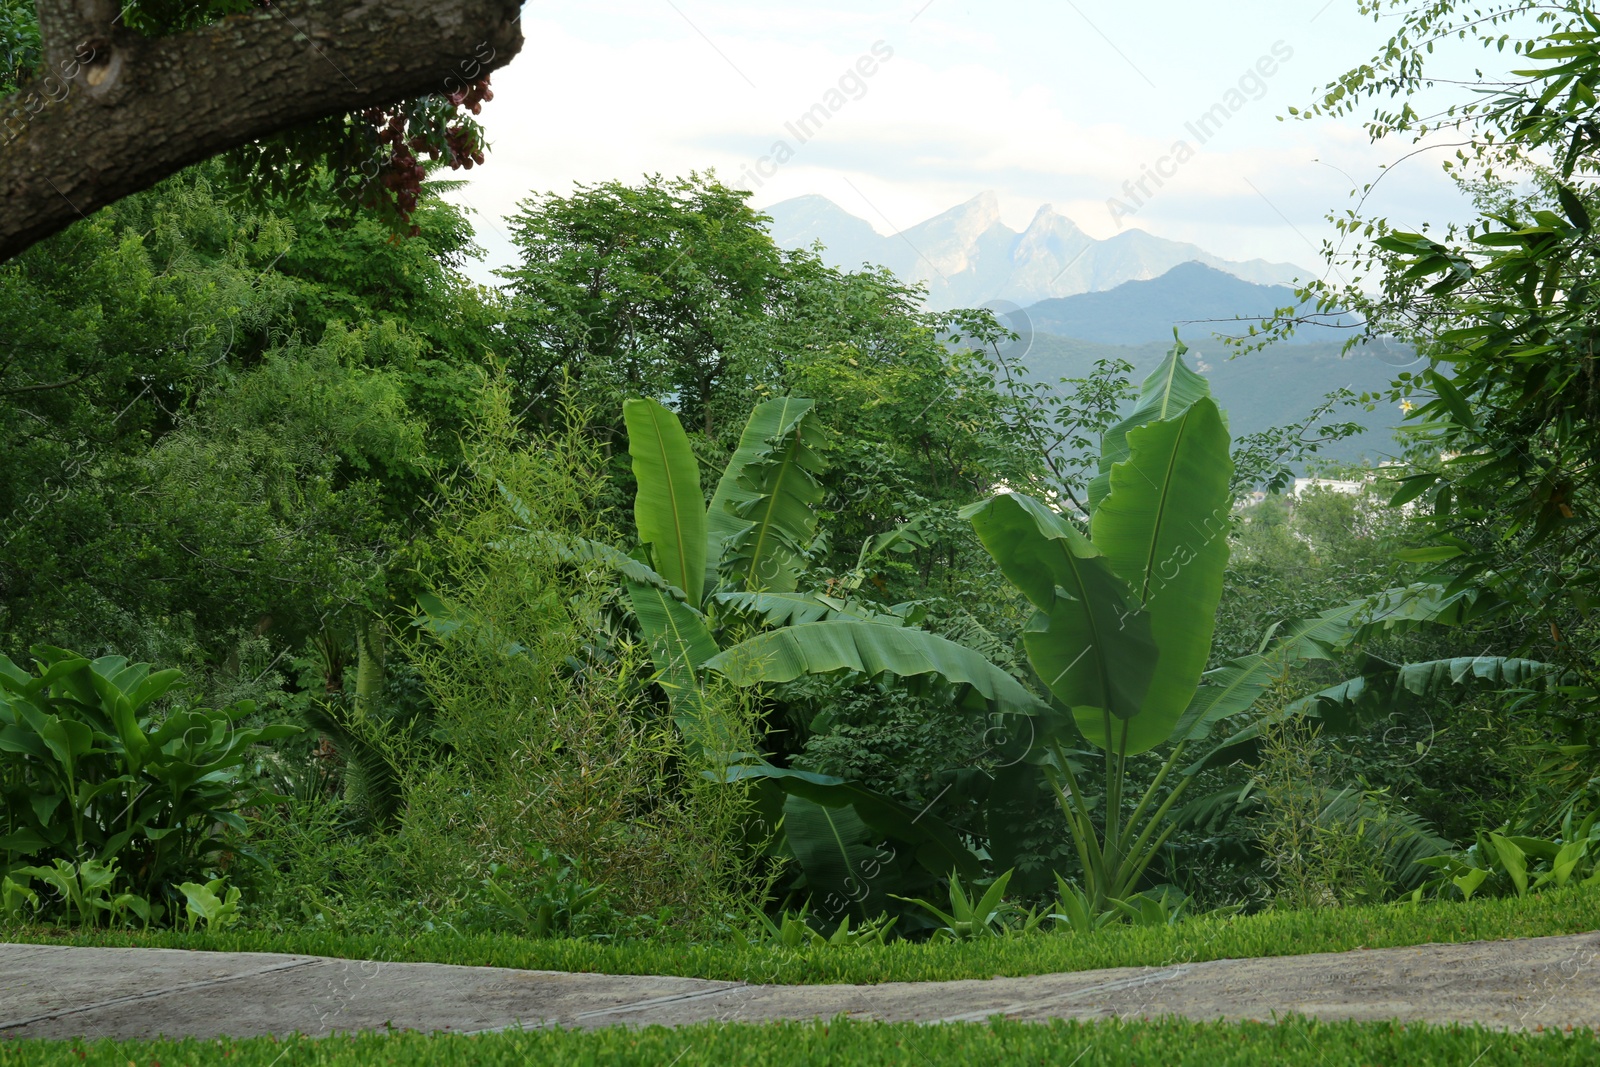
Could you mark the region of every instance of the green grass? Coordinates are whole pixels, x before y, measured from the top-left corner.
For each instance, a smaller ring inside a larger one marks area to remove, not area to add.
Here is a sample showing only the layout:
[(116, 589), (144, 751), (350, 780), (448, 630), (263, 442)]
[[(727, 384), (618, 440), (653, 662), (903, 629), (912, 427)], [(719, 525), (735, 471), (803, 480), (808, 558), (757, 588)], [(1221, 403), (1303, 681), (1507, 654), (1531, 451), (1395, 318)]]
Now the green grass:
[(1124, 966), (1155, 966), (1212, 959), (1294, 955), (1347, 950), (1580, 933), (1600, 929), (1600, 891), (1574, 888), (1533, 897), (1483, 900), (1470, 903), (1433, 902), (1411, 907), (1378, 907), (1266, 913), (1245, 917), (1196, 919), (1173, 927), (1116, 927), (1091, 935), (1044, 933), (1008, 940), (937, 944), (896, 942), (884, 947), (820, 947), (794, 951), (721, 944), (638, 942), (621, 944), (432, 932), (406, 937), (354, 935), (321, 931), (204, 933), (58, 930), (50, 928), (0, 929), (0, 940), (74, 945), (129, 946), (292, 953), (348, 958), (414, 961), (619, 974), (650, 974), (788, 984), (936, 980), (1014, 976)]
[(477, 1036), (369, 1035), (311, 1040), (270, 1038), (210, 1041), (0, 1041), (0, 1067), (126, 1067), (226, 1064), (230, 1067), (295, 1067), (299, 1065), (437, 1064), (508, 1065), (647, 1065), (651, 1067), (738, 1064), (759, 1067), (844, 1063), (922, 1067), (989, 1064), (1194, 1065), (1280, 1064), (1289, 1067), (1339, 1067), (1361, 1065), (1511, 1067), (1515, 1065), (1587, 1065), (1600, 1060), (1600, 1043), (1592, 1033), (1506, 1034), (1475, 1028), (1319, 1022), (1293, 1017), (1274, 1025), (1176, 1022), (953, 1024), (929, 1027), (855, 1022), (703, 1025), (677, 1029), (528, 1032)]

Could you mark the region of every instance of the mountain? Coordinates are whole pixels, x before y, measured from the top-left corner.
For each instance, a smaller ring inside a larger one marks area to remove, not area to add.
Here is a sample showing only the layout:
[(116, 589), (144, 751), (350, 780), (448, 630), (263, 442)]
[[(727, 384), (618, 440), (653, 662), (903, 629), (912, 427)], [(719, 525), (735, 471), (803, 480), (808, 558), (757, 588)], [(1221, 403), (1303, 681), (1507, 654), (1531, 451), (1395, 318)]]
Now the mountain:
[[(1041, 301), (1023, 309), (1033, 331), (1114, 344), (1135, 345), (1151, 342), (1170, 343), (1175, 326), (1186, 343), (1215, 334), (1244, 335), (1250, 326), (1281, 308), (1301, 306), (1293, 290), (1285, 286), (1258, 285), (1194, 260), (1177, 266), (1154, 279), (1126, 282), (1112, 289)], [(1298, 343), (1331, 342), (1341, 344), (1347, 331), (1333, 324), (1303, 326), (1292, 339)]]
[(859, 269), (863, 263), (887, 266), (903, 279), (927, 284), (929, 308), (976, 307), (995, 300), (1030, 305), (1041, 300), (1111, 289), (1127, 281), (1155, 278), (1190, 260), (1263, 285), (1284, 285), (1310, 273), (1292, 265), (1255, 260), (1240, 263), (1219, 259), (1195, 245), (1163, 239), (1133, 228), (1105, 240), (1096, 240), (1047, 204), (1040, 207), (1025, 230), (1019, 233), (1001, 222), (996, 194), (986, 191), (963, 204), (888, 237), (877, 233), (870, 224), (821, 196), (808, 194), (766, 207), (774, 240), (782, 247), (799, 248), (821, 241), (824, 261), (840, 269)]
[[(1300, 420), (1314, 410), (1328, 393), (1343, 386), (1358, 394), (1385, 389), (1401, 364), (1387, 361), (1382, 354), (1358, 350), (1344, 356), (1341, 343), (1319, 342), (1277, 346), (1236, 356), (1216, 341), (1202, 340), (1185, 356), (1189, 366), (1205, 376), (1235, 438)], [(1061, 379), (1087, 377), (1098, 359), (1122, 359), (1132, 364), (1131, 380), (1136, 384), (1156, 368), (1171, 346), (1171, 338), (1134, 345), (1120, 345), (1035, 333), (1006, 353), (1036, 381), (1054, 384)], [(1359, 404), (1336, 409), (1319, 422), (1356, 422), (1366, 428), (1364, 433), (1337, 443), (1317, 454), (1323, 458), (1344, 461), (1387, 459), (1399, 452), (1392, 433), (1404, 417), (1397, 407), (1381, 403), (1369, 412)]]
[[(1249, 324), (1278, 308), (1296, 306), (1294, 291), (1286, 287), (1257, 285), (1192, 261), (1151, 280), (1130, 281), (1109, 290), (1047, 300), (1001, 314), (1006, 326), (1020, 336), (1003, 352), (1008, 359), (1027, 368), (1033, 379), (1050, 383), (1091, 374), (1096, 359), (1121, 359), (1133, 364), (1132, 380), (1137, 382), (1157, 366), (1172, 344), (1174, 326), (1190, 349), (1189, 364), (1207, 377), (1236, 437), (1296, 421), (1315, 409), (1328, 393), (1344, 387), (1357, 394), (1384, 390), (1398, 370), (1415, 361), (1414, 352), (1404, 346), (1360, 348), (1344, 355), (1345, 330), (1328, 326), (1302, 328), (1295, 342), (1239, 354), (1215, 334), (1241, 334)], [(1321, 455), (1335, 460), (1380, 459), (1395, 451), (1391, 435), (1403, 417), (1397, 408), (1380, 404), (1370, 411), (1354, 405), (1331, 412), (1327, 421), (1356, 422), (1367, 428), (1365, 433), (1332, 446)]]

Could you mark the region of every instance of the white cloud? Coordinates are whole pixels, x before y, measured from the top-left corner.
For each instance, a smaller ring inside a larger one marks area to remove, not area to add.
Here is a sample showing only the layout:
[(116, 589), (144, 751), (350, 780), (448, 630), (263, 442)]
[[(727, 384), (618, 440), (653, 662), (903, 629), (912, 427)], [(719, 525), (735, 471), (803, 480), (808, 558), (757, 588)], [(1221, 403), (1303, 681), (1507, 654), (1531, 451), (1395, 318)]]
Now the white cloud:
[[(1133, 224), (1163, 236), (1193, 241), (1228, 259), (1268, 258), (1314, 265), (1310, 247), (1331, 233), (1322, 216), (1344, 205), (1349, 179), (1371, 182), (1394, 148), (1373, 149), (1355, 122), (1278, 123), (1276, 116), (1331, 73), (1366, 58), (1372, 34), (1336, 8), (1309, 25), (1310, 14), (1263, 0), (1195, 5), (1166, 0), (1131, 9), (1085, 0), (1071, 11), (1040, 3), (1017, 3), (976, 12), (937, 0), (911, 21), (922, 1), (838, 8), (639, 1), (599, 8), (554, 11), (530, 4), (524, 14), (525, 52), (494, 78), (496, 98), (484, 111), (494, 150), (462, 198), (480, 212), (480, 236), (498, 262), (509, 254), (494, 222), (532, 192), (570, 192), (575, 182), (636, 181), (643, 172), (679, 173), (711, 167), (732, 183), (782, 138), (796, 154), (754, 192), (757, 206), (818, 192), (889, 233), (993, 188), (1008, 224), (1019, 228), (1047, 201), (1098, 237), (1116, 231), (1105, 203), (1183, 139), (1195, 141), (1184, 125), (1222, 96), (1275, 40), (1293, 38), (1295, 55), (1204, 145), (1139, 210)], [(800, 145), (784, 126), (818, 102), (877, 40), (894, 52), (810, 141)], [(1433, 161), (1388, 175), (1374, 204), (1408, 216), (1437, 209), (1444, 185)]]

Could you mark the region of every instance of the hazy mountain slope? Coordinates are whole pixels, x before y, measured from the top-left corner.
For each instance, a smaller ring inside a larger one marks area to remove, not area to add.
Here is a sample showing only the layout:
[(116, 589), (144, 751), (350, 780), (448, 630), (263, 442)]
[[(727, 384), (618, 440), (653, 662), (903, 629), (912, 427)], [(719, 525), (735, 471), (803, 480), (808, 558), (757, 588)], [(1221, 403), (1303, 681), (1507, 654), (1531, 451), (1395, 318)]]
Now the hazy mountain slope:
[[(1024, 309), (1035, 330), (1079, 339), (1118, 344), (1170, 342), (1175, 325), (1186, 342), (1218, 333), (1243, 336), (1251, 325), (1281, 308), (1299, 305), (1294, 292), (1290, 287), (1257, 285), (1196, 261), (1178, 265), (1156, 279), (1127, 282), (1112, 289), (1041, 301)], [(1294, 338), (1295, 342), (1343, 343), (1346, 331), (1330, 326), (1303, 327)]]
[[(1399, 367), (1377, 355), (1361, 352), (1341, 357), (1339, 342), (1283, 345), (1230, 358), (1230, 350), (1210, 338), (1197, 338), (1188, 357), (1191, 366), (1205, 374), (1236, 438), (1303, 418), (1330, 392), (1342, 386), (1358, 393), (1385, 389)], [(1133, 364), (1135, 384), (1157, 366), (1171, 346), (1170, 339), (1135, 345), (1119, 345), (1037, 333), (1016, 347), (1028, 346), (1017, 361), (1037, 380), (1054, 383), (1063, 377), (1083, 377), (1090, 373), (1096, 360), (1120, 358)], [(1382, 460), (1396, 451), (1391, 435), (1403, 416), (1396, 407), (1381, 404), (1369, 413), (1357, 404), (1330, 415), (1330, 421), (1361, 423), (1368, 431), (1321, 453), (1328, 458)]]

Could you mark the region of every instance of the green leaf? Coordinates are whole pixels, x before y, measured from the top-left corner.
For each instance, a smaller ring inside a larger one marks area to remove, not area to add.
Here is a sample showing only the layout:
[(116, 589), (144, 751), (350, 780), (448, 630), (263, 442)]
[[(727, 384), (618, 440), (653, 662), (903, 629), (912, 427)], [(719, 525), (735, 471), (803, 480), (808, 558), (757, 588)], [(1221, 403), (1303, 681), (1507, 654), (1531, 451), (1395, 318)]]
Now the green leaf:
[(824, 495), (816, 476), (825, 466), (815, 447), (818, 432), (807, 418), (814, 404), (810, 400), (779, 398), (762, 403), (753, 410), (736, 451), (720, 479), (707, 516), (708, 531), (707, 559), (716, 566), (719, 584), (730, 590), (793, 592), (802, 568), (801, 552), (814, 534), (817, 517), (815, 509)]
[(715, 603), (740, 615), (759, 615), (767, 625), (777, 627), (834, 619), (847, 620), (865, 620), (881, 618), (859, 607), (834, 598), (798, 593), (773, 593), (769, 592), (747, 593), (716, 593), (713, 598)]
[(705, 669), (718, 672), (740, 686), (790, 681), (803, 675), (849, 670), (872, 678), (885, 673), (904, 678), (934, 673), (952, 682), (968, 684), (1000, 713), (1048, 716), (1049, 708), (1013, 677), (972, 650), (925, 631), (865, 621), (820, 621), (787, 627), (752, 637), (704, 662)]
[(790, 848), (805, 873), (809, 888), (825, 910), (835, 914), (846, 909), (868, 917), (882, 913), (883, 880), (867, 876), (886, 861), (872, 833), (851, 806), (828, 807), (792, 793), (785, 799), (783, 823)]
[(1008, 492), (965, 508), (961, 514), (972, 521), (979, 538), (1009, 579), (1038, 610), (1024, 628), (1024, 643), (1036, 673), (1060, 702), (1070, 709), (1081, 732), (1096, 745), (1108, 744), (1106, 716), (1124, 720), (1138, 713), (1158, 659), (1148, 617), (1131, 598), (1126, 582), (1114, 572), (1108, 559), (1062, 517), (1038, 501)]
[(1131, 602), (1145, 610), (1159, 657), (1137, 714), (1126, 719), (1126, 753), (1142, 752), (1167, 741), (1194, 696), (1208, 657), (1229, 553), (1231, 460), (1228, 435), (1214, 401), (1202, 397), (1177, 416), (1129, 430), (1130, 458), (1112, 468), (1111, 490), (1091, 517), (1091, 538), (1115, 571), (1131, 588)]
[(1439, 545), (1416, 548), (1398, 550), (1393, 554), (1397, 560), (1405, 562), (1435, 562), (1455, 558), (1463, 554), (1463, 549), (1454, 545)]
[(1519, 897), (1526, 896), (1528, 889), (1527, 866), (1524, 852), (1514, 842), (1499, 834), (1490, 832), (1487, 836), (1488, 842), (1500, 865), (1510, 877)]
[(1557, 183), (1556, 188), (1558, 198), (1564, 212), (1576, 228), (1586, 234), (1592, 230), (1592, 223), (1587, 210), (1582, 201), (1574, 191), (1566, 185)]
[(1476, 427), (1477, 421), (1466, 398), (1454, 384), (1444, 375), (1435, 370), (1428, 370), (1427, 374), (1428, 380), (1451, 415), (1460, 426), (1468, 428)]
[(1368, 601), (1356, 601), (1310, 618), (1292, 621), (1271, 631), (1274, 642), (1269, 649), (1251, 656), (1237, 658), (1204, 674), (1200, 685), (1171, 735), (1172, 740), (1204, 740), (1216, 724), (1249, 710), (1266, 690), (1271, 681), (1302, 660), (1332, 660), (1334, 651), (1345, 646), (1353, 632), (1352, 620)]
[[(831, 776), (761, 763), (728, 767), (719, 780), (728, 782), (765, 780), (772, 782), (786, 793), (828, 807), (848, 806), (879, 839), (890, 839), (910, 846), (917, 863), (930, 873), (942, 878), (954, 870), (969, 878), (980, 877), (983, 871), (982, 860), (963, 844), (960, 834), (951, 826), (925, 812), (917, 812), (895, 800), (859, 784)], [(717, 779), (716, 775), (708, 771), (705, 776)]]
[(535, 534), (564, 562), (577, 563), (597, 562), (607, 566), (623, 579), (659, 589), (685, 602), (690, 601), (687, 592), (664, 578), (648, 565), (610, 545), (589, 539), (554, 533)]
[(1470, 901), (1473, 894), (1489, 876), (1490, 871), (1483, 868), (1471, 868), (1464, 873), (1451, 878), (1452, 883), (1462, 892), (1464, 900)]
[(93, 747), (93, 732), (89, 726), (79, 722), (52, 717), (39, 730), (40, 738), (60, 765), (67, 776), (75, 776), (77, 760), (89, 754)]
[(659, 588), (627, 580), (625, 586), (646, 639), (658, 682), (669, 698), (676, 724), (692, 751), (726, 752), (732, 733), (727, 724), (717, 719), (706, 699), (703, 672), (709, 660), (718, 655), (718, 647), (701, 613)]
[(1179, 340), (1160, 365), (1142, 383), (1140, 396), (1132, 413), (1108, 430), (1103, 437), (1098, 473), (1088, 486), (1089, 506), (1092, 513), (1111, 491), (1111, 468), (1128, 457), (1130, 449), (1126, 439), (1129, 431), (1153, 421), (1172, 418), (1198, 400), (1210, 395), (1208, 382), (1205, 378), (1189, 369), (1181, 358), (1188, 348)]
[(1394, 493), (1389, 502), (1390, 507), (1397, 508), (1417, 498), (1438, 483), (1438, 476), (1432, 473), (1423, 473), (1400, 478), (1400, 488)]
[[(1416, 700), (1436, 699), (1451, 687), (1483, 683), (1523, 688), (1538, 681), (1551, 688), (1563, 680), (1557, 664), (1511, 657), (1459, 657), (1399, 665), (1368, 654), (1363, 657), (1360, 674), (1288, 703), (1282, 713), (1291, 716), (1302, 715), (1321, 720), (1332, 733), (1348, 733), (1365, 727)], [(1186, 773), (1253, 757), (1264, 723), (1258, 719), (1234, 733), (1224, 743), (1201, 757)]]
[(656, 572), (693, 597), (704, 588), (706, 564), (707, 515), (700, 486), (699, 469), (687, 437), (675, 415), (655, 400), (634, 398), (624, 402), (624, 417), (629, 437), (629, 451), (636, 480), (635, 517), (640, 539), (651, 546)]
[(0, 690), (9, 690), (15, 692), (20, 692), (28, 685), (32, 677), (28, 672), (19, 667), (7, 656), (0, 654)]

